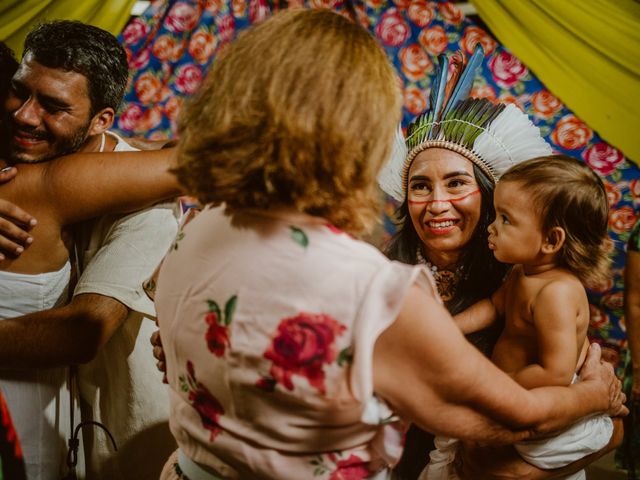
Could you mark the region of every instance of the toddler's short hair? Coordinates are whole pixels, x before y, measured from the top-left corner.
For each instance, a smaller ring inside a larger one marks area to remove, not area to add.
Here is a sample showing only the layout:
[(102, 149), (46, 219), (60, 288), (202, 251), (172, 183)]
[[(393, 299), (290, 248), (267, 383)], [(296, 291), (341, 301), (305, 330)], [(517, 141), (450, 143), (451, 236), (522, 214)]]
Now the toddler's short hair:
[(611, 243), (607, 231), (609, 207), (605, 188), (600, 178), (585, 164), (566, 155), (552, 155), (532, 159), (511, 167), (501, 178), (500, 182), (517, 182), (532, 194), (534, 205), (541, 221), (541, 227), (545, 233), (555, 226), (559, 226), (565, 231), (566, 239), (559, 256), (560, 265), (571, 271), (586, 285), (595, 285), (607, 280), (609, 273)]

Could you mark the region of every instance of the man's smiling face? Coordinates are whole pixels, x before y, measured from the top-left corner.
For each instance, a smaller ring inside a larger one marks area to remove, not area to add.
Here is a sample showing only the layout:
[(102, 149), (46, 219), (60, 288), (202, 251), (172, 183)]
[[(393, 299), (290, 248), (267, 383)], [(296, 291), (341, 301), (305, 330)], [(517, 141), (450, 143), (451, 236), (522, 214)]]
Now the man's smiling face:
[(13, 162), (36, 163), (79, 150), (87, 138), (92, 118), (87, 78), (79, 73), (46, 67), (35, 60), (29, 52), (23, 59), (18, 70), (14, 76), (4, 105), (9, 141), (9, 152)]

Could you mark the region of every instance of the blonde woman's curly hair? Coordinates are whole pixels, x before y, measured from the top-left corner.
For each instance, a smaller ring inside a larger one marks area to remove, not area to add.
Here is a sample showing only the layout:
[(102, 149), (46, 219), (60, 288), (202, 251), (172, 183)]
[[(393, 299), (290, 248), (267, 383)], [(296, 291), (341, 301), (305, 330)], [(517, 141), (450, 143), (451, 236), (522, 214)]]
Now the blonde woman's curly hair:
[(550, 155), (529, 160), (510, 168), (500, 179), (500, 183), (512, 181), (517, 182), (532, 194), (534, 207), (537, 211), (544, 233), (557, 226), (563, 228), (566, 237), (558, 258), (560, 265), (571, 271), (588, 287), (604, 283), (610, 276), (610, 263), (611, 241), (607, 233), (609, 211), (607, 195), (602, 181), (587, 165), (566, 155)]
[(301, 212), (324, 217), (336, 226), (355, 233), (367, 229), (379, 215), (379, 198), (375, 177), (390, 153), (394, 132), (400, 119), (400, 96), (397, 78), (383, 50), (366, 30), (339, 15), (326, 10), (291, 10), (280, 13), (240, 35), (214, 63), (201, 89), (183, 109), (179, 125), (180, 135), (178, 164), (174, 171), (186, 190), (204, 204), (225, 205), (230, 212), (248, 208), (292, 207)]

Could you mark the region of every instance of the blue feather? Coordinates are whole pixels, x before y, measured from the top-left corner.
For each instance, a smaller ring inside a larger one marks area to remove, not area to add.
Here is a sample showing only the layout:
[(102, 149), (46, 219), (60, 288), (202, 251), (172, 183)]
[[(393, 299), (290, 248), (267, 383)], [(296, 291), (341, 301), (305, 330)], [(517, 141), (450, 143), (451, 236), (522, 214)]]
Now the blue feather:
[(473, 53), (466, 67), (460, 76), (451, 96), (446, 106), (442, 117), (445, 117), (448, 112), (455, 107), (458, 102), (467, 98), (468, 98), (478, 69), (481, 65), (484, 58), (484, 51), (480, 43), (477, 43)]
[(439, 56), (439, 68), (434, 78), (430, 93), (430, 107), (429, 122), (438, 121), (441, 117), (440, 112), (443, 106), (444, 96), (448, 72), (448, 58), (444, 55)]

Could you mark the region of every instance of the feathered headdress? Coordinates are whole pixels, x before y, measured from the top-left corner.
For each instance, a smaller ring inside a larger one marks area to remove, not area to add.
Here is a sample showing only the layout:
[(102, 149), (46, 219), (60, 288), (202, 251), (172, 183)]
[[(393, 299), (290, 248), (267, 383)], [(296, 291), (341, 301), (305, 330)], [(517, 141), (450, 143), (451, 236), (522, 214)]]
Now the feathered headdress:
[[(444, 55), (440, 57), (439, 66), (432, 83), (430, 97), (430, 109), (408, 126), (406, 140), (399, 128), (396, 134), (393, 155), (378, 177), (379, 184), (385, 191), (399, 201), (403, 201), (406, 193), (408, 172), (412, 162), (419, 153), (428, 148), (443, 148), (459, 153), (476, 165), (495, 183), (508, 168), (527, 159), (552, 154), (551, 149), (527, 115), (513, 105), (501, 103), (495, 104), (488, 100), (468, 98), (478, 69), (481, 65), (485, 53), (478, 43), (467, 65), (466, 56), (461, 52), (455, 52), (449, 61)], [(447, 80), (449, 69), (451, 73)]]

